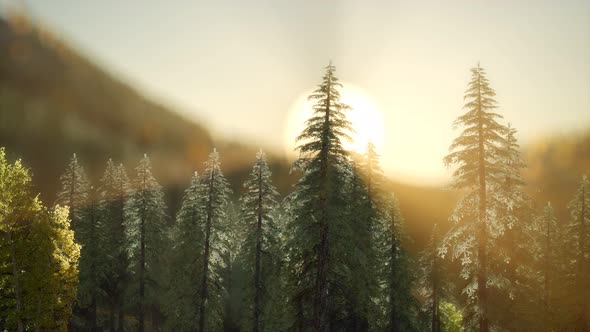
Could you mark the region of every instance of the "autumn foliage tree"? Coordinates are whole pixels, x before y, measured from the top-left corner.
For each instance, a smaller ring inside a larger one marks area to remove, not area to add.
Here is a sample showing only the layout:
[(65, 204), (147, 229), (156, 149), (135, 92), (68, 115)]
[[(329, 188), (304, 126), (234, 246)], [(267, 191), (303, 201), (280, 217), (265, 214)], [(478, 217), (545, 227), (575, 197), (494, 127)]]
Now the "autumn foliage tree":
[(0, 299), (0, 326), (8, 330), (20, 331), (33, 330), (56, 331), (65, 331), (72, 314), (72, 307), (76, 297), (76, 289), (78, 282), (78, 272), (77, 268), (80, 250), (79, 246), (75, 243), (68, 216), (68, 208), (57, 206), (51, 209), (45, 208), (33, 193), (29, 172), (20, 161), (9, 163), (4, 149), (0, 147)]

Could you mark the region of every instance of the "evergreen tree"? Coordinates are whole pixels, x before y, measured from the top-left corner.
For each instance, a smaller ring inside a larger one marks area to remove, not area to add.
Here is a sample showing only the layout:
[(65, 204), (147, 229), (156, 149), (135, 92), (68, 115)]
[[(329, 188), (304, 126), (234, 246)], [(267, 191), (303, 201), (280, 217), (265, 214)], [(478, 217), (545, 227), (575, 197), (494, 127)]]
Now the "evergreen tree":
[(502, 166), (496, 162), (496, 157), (502, 154), (502, 146), (505, 141), (503, 134), (507, 129), (496, 121), (503, 116), (494, 112), (496, 107), (495, 92), (490, 86), (484, 70), (479, 65), (472, 69), (472, 77), (465, 94), (467, 112), (454, 122), (454, 127), (461, 126), (465, 128), (459, 137), (455, 139), (449, 150), (452, 151), (443, 159), (446, 166), (457, 165), (454, 175), (456, 188), (466, 189), (468, 192), (456, 208), (453, 217), (457, 224), (447, 238), (447, 245), (454, 246), (454, 256), (461, 258), (464, 267), (462, 275), (466, 279), (472, 279), (464, 291), (477, 306), (470, 308), (473, 314), (471, 324), (478, 326), (480, 331), (489, 332), (487, 287), (489, 282), (494, 280), (488, 277), (488, 254), (490, 243), (490, 233), (500, 229), (500, 220), (494, 217), (493, 209), (489, 209), (490, 191), (502, 173)]
[(227, 228), (227, 221), (226, 210), (231, 190), (221, 170), (218, 151), (214, 150), (205, 164), (205, 170), (201, 179), (205, 192), (204, 224), (203, 262), (203, 266), (201, 274), (199, 294), (199, 325), (198, 330), (202, 332), (206, 330), (216, 330), (220, 329), (222, 315), (220, 306), (221, 304), (220, 273), (223, 266), (223, 258), (227, 250), (227, 238), (226, 234)]
[(113, 161), (109, 159), (104, 173), (100, 181), (99, 194), (100, 231), (102, 239), (101, 249), (104, 254), (101, 286), (108, 300), (109, 314), (109, 329), (115, 332), (115, 325), (118, 331), (123, 331), (124, 315), (124, 295), (129, 276), (128, 272), (129, 260), (126, 244), (125, 226), (128, 222), (128, 215), (125, 208), (129, 203), (131, 191), (131, 185), (123, 165), (116, 166)]
[(244, 273), (245, 267), (238, 258), (243, 249), (242, 244), (239, 238), (243, 235), (241, 215), (239, 206), (229, 201), (226, 208), (226, 215), (223, 233), (220, 243), (222, 250), (219, 251), (222, 264), (219, 265), (218, 279), (220, 280), (222, 317), (221, 319), (223, 330), (229, 332), (240, 332), (244, 309), (244, 296), (243, 292), (246, 287)]
[(150, 159), (145, 154), (136, 170), (137, 174), (133, 184), (133, 192), (127, 206), (125, 207), (127, 215), (125, 229), (127, 235), (128, 247), (132, 272), (134, 276), (134, 281), (138, 288), (138, 313), (139, 331), (144, 331), (146, 307), (151, 309), (152, 321), (154, 324), (155, 306), (159, 301), (162, 289), (161, 270), (161, 255), (166, 243), (165, 235), (167, 230), (164, 197), (161, 187), (152, 175)]
[(583, 176), (576, 194), (569, 205), (571, 216), (571, 221), (569, 225), (569, 232), (568, 237), (570, 253), (572, 264), (569, 270), (573, 272), (572, 279), (572, 288), (573, 292), (571, 297), (573, 301), (571, 308), (573, 309), (575, 324), (574, 330), (583, 331), (590, 330), (590, 182), (587, 176)]
[(397, 198), (393, 194), (386, 201), (381, 217), (382, 222), (378, 247), (380, 251), (381, 260), (383, 263), (380, 271), (383, 295), (380, 301), (384, 310), (384, 315), (381, 324), (386, 331), (419, 331), (418, 318), (419, 304), (411, 292), (414, 287), (415, 280), (413, 271), (411, 270), (412, 262), (410, 257), (404, 247), (404, 242), (408, 241), (403, 228), (403, 219)]
[(378, 272), (384, 262), (379, 258), (377, 244), (383, 230), (380, 218), (385, 207), (382, 190), (383, 174), (377, 152), (373, 143), (369, 142), (364, 154), (360, 158), (359, 167), (353, 162), (350, 179), (351, 187), (348, 206), (351, 226), (353, 230), (356, 255), (349, 256), (356, 259), (351, 261), (353, 283), (356, 289), (353, 293), (355, 313), (350, 325), (354, 330), (361, 331), (376, 327), (379, 319), (379, 309), (375, 302), (380, 293)]
[(275, 292), (279, 278), (281, 259), (279, 248), (279, 230), (275, 221), (278, 193), (271, 180), (271, 172), (267, 162), (265, 153), (260, 150), (256, 156), (256, 161), (248, 178), (243, 185), (245, 191), (241, 198), (242, 210), (242, 218), (245, 225), (245, 240), (242, 246), (246, 269), (251, 277), (248, 287), (248, 291), (252, 312), (252, 331), (270, 330), (272, 317), (268, 316), (273, 304), (272, 297), (277, 296)]
[(343, 264), (349, 272), (341, 277), (342, 283), (348, 285), (349, 291), (348, 298), (346, 302), (346, 313), (341, 319), (344, 325), (355, 331), (367, 331), (371, 320), (375, 318), (376, 308), (373, 302), (378, 292), (377, 277), (374, 271), (378, 263), (374, 248), (373, 235), (376, 209), (369, 200), (365, 178), (363, 173), (364, 160), (357, 161), (351, 159), (351, 165), (346, 167), (346, 185), (344, 189), (346, 201), (343, 207), (346, 217), (346, 223), (350, 229), (351, 236), (349, 245), (350, 249), (347, 255), (341, 258)]
[(74, 241), (68, 217), (68, 209), (57, 206), (51, 210), (44, 208), (39, 200), (32, 193), (31, 178), (27, 169), (18, 161), (11, 164), (7, 161), (4, 149), (0, 147), (0, 299), (0, 326), (7, 330), (23, 331), (28, 330), (59, 331), (65, 330), (72, 313), (72, 307), (76, 294), (79, 247)]
[(496, 164), (501, 168), (495, 183), (490, 181), (489, 185), (488, 208), (490, 216), (495, 222), (489, 224), (495, 227), (490, 229), (490, 234), (495, 240), (495, 249), (490, 252), (488, 257), (490, 276), (494, 278), (494, 284), (500, 286), (489, 289), (489, 319), (496, 324), (508, 329), (520, 330), (529, 328), (535, 319), (528, 315), (530, 308), (535, 306), (534, 295), (537, 291), (537, 283), (534, 279), (534, 254), (531, 245), (534, 241), (531, 231), (532, 223), (534, 219), (532, 209), (529, 204), (530, 200), (524, 192), (524, 182), (521, 176), (521, 170), (525, 167), (516, 138), (516, 130), (508, 124), (503, 133), (504, 140), (500, 146), (500, 153), (497, 157)]
[[(71, 225), (76, 238), (76, 242), (80, 244), (82, 248), (86, 247), (87, 249), (93, 245), (85, 242), (90, 239), (79, 234), (82, 228), (88, 229), (88, 222), (93, 222), (86, 219), (89, 200), (90, 185), (84, 169), (79, 163), (76, 155), (74, 152), (66, 169), (60, 178), (61, 188), (57, 195), (57, 203), (61, 205), (69, 207), (69, 214)], [(80, 297), (75, 304), (74, 311), (76, 316), (81, 316), (82, 310), (90, 308), (84, 308), (92, 305), (88, 295), (93, 292), (91, 283), (86, 277), (89, 271), (85, 271), (85, 267), (89, 265), (88, 263), (97, 259), (96, 257), (82, 257), (80, 261), (82, 272), (80, 276), (82, 279), (80, 290), (81, 290)], [(86, 253), (81, 252), (82, 256)]]
[(426, 300), (424, 306), (430, 317), (430, 326), (432, 332), (441, 332), (443, 318), (441, 316), (441, 305), (444, 299), (448, 297), (450, 292), (448, 283), (445, 276), (447, 272), (444, 262), (439, 255), (439, 248), (441, 239), (436, 223), (432, 230), (429, 242), (420, 256), (420, 261), (421, 277), (419, 281), (420, 293)]
[(76, 232), (79, 224), (81, 223), (84, 215), (84, 209), (87, 203), (88, 196), (89, 184), (84, 168), (79, 163), (76, 154), (74, 153), (71, 158), (69, 163), (65, 171), (60, 178), (61, 186), (61, 190), (57, 195), (57, 203), (63, 206), (69, 207), (70, 211), (70, 217), (72, 229)]
[(197, 319), (199, 312), (198, 302), (200, 297), (199, 291), (200, 287), (199, 280), (202, 275), (203, 259), (202, 253), (204, 244), (205, 196), (205, 188), (196, 171), (189, 186), (185, 191), (181, 207), (176, 216), (176, 222), (172, 230), (173, 248), (172, 271), (167, 293), (166, 309), (168, 328), (175, 330), (189, 331), (197, 329)]
[(337, 328), (337, 323), (346, 313), (345, 308), (349, 291), (345, 276), (348, 272), (342, 261), (350, 251), (350, 229), (347, 224), (345, 206), (346, 196), (344, 191), (348, 159), (340, 140), (347, 138), (351, 123), (345, 118), (345, 111), (350, 107), (340, 102), (340, 94), (338, 90), (341, 86), (334, 74), (336, 68), (330, 63), (326, 68), (326, 72), (321, 83), (308, 99), (315, 102), (313, 115), (306, 121), (306, 127), (298, 137), (300, 158), (294, 165), (304, 173), (296, 185), (293, 219), (289, 221), (289, 231), (291, 235), (289, 247), (289, 257), (292, 274), (292, 298), (296, 313), (296, 325), (300, 328), (313, 326), (314, 330), (323, 331)]
[(563, 247), (564, 240), (564, 233), (557, 220), (553, 206), (548, 202), (543, 211), (543, 213), (536, 221), (535, 229), (536, 235), (535, 257), (537, 262), (537, 272), (540, 286), (534, 299), (538, 299), (540, 306), (532, 307), (538, 312), (536, 325), (539, 329), (552, 330), (557, 330), (561, 327), (566, 325), (567, 319), (571, 319), (567, 311), (564, 299), (563, 285), (567, 284), (567, 268), (565, 260), (564, 261), (566, 252)]
[(99, 298), (101, 294), (101, 282), (103, 278), (104, 264), (104, 256), (101, 249), (103, 243), (103, 239), (101, 231), (101, 223), (99, 219), (99, 210), (94, 187), (90, 187), (88, 193), (86, 205), (83, 209), (83, 216), (82, 221), (78, 226), (78, 240), (81, 244), (81, 248), (79, 266), (79, 271), (78, 300), (77, 304), (88, 311), (87, 322), (90, 325), (85, 327), (91, 331), (98, 331), (97, 320), (97, 309)]

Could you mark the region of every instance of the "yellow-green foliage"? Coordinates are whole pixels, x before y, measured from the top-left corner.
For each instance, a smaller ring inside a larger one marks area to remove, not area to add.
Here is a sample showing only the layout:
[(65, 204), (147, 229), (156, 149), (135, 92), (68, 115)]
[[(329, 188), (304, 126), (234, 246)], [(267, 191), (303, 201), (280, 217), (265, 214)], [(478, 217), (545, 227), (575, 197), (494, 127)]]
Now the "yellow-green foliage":
[(0, 325), (9, 330), (26, 330), (65, 331), (71, 314), (72, 305), (75, 299), (78, 270), (79, 246), (75, 243), (68, 218), (68, 209), (57, 206), (52, 209), (44, 208), (39, 200), (31, 192), (31, 178), (26, 168), (18, 160), (11, 165), (6, 159), (4, 149), (0, 148)]
[(459, 332), (463, 331), (462, 325), (463, 317), (462, 313), (456, 306), (451, 303), (447, 302), (442, 302), (440, 305), (442, 331), (447, 332)]

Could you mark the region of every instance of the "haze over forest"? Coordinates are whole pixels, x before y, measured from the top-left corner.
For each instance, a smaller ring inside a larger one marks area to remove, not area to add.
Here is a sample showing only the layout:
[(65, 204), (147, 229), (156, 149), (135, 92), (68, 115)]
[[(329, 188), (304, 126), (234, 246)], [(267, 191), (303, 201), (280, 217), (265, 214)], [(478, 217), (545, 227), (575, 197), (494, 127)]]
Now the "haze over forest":
[(0, 322), (0, 330), (146, 331), (193, 330), (436, 331), (590, 330), (590, 284), (590, 182), (590, 114), (590, 4), (582, 1), (550, 2), (458, 2), (451, 5), (377, 1), (363, 5), (352, 1), (293, 4), (257, 1), (249, 5), (221, 1), (207, 6), (197, 2), (171, 4), (47, 2), (0, 1)]

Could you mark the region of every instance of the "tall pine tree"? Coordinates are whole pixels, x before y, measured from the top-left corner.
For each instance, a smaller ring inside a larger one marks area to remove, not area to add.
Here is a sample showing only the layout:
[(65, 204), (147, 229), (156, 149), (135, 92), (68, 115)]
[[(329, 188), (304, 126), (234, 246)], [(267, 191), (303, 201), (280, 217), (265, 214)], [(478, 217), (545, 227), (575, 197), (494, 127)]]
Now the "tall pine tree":
[(339, 89), (341, 85), (335, 75), (335, 67), (330, 63), (327, 67), (322, 82), (308, 99), (314, 102), (313, 115), (306, 121), (306, 127), (297, 138), (300, 157), (294, 165), (304, 173), (296, 185), (295, 202), (292, 207), (296, 210), (289, 224), (290, 239), (289, 252), (292, 275), (293, 302), (296, 309), (296, 325), (300, 328), (311, 327), (319, 331), (337, 328), (337, 322), (345, 315), (348, 290), (345, 281), (346, 268), (341, 260), (346, 257), (350, 242), (346, 241), (350, 231), (346, 222), (345, 204), (346, 198), (344, 191), (348, 163), (347, 154), (342, 145), (342, 139), (346, 139), (351, 128), (350, 123), (345, 116), (345, 111), (350, 107), (340, 102)]
[(99, 218), (99, 209), (96, 195), (96, 191), (92, 185), (88, 191), (88, 195), (86, 205), (83, 209), (83, 217), (82, 222), (78, 224), (78, 241), (82, 244), (81, 248), (79, 264), (78, 305), (87, 309), (87, 326), (84, 327), (91, 331), (98, 331), (97, 318), (98, 303), (101, 297), (101, 283), (104, 278), (104, 262), (105, 256), (102, 252), (102, 246), (104, 243), (104, 239), (103, 235), (109, 235), (102, 232), (101, 221)]
[(567, 322), (571, 317), (565, 301), (567, 294), (563, 291), (568, 287), (563, 287), (567, 282), (567, 266), (566, 251), (564, 247), (565, 239), (563, 229), (557, 219), (553, 206), (548, 202), (544, 208), (542, 214), (536, 219), (535, 232), (535, 256), (537, 264), (536, 272), (540, 283), (534, 298), (539, 300), (539, 305), (530, 309), (536, 309), (536, 315), (533, 316), (538, 320), (533, 326), (550, 330), (558, 330), (561, 326), (566, 326)]
[(197, 318), (199, 314), (200, 284), (203, 268), (203, 256), (205, 217), (206, 206), (205, 201), (205, 188), (196, 171), (189, 186), (185, 191), (181, 207), (176, 216), (176, 221), (171, 235), (173, 246), (172, 268), (166, 298), (167, 327), (173, 330), (180, 330), (185, 331), (196, 330), (198, 326)]
[(524, 190), (525, 183), (521, 176), (521, 171), (525, 166), (516, 137), (517, 131), (509, 124), (502, 133), (504, 140), (500, 146), (500, 153), (497, 157), (496, 163), (499, 167), (500, 171), (495, 182), (490, 181), (488, 185), (489, 194), (487, 207), (489, 211), (490, 225), (490, 237), (494, 238), (495, 248), (490, 252), (488, 257), (490, 276), (494, 281), (495, 287), (489, 290), (490, 299), (488, 305), (490, 306), (489, 317), (493, 323), (509, 329), (519, 330), (528, 328), (534, 319), (527, 315), (529, 308), (535, 305), (533, 298), (537, 285), (534, 279), (534, 257), (531, 243), (534, 243), (534, 238), (530, 232), (534, 219), (530, 201)]
[(468, 294), (470, 299), (476, 301), (476, 306), (472, 307), (472, 325), (477, 325), (481, 332), (489, 332), (487, 290), (489, 278), (488, 273), (488, 258), (490, 231), (497, 229), (499, 220), (495, 219), (488, 206), (491, 185), (496, 182), (503, 169), (495, 160), (502, 152), (502, 146), (505, 140), (503, 134), (507, 129), (496, 121), (503, 116), (496, 113), (495, 91), (490, 87), (485, 71), (479, 65), (471, 70), (472, 76), (464, 97), (466, 101), (464, 107), (468, 111), (454, 122), (455, 127), (465, 127), (459, 137), (455, 139), (449, 149), (450, 153), (443, 160), (447, 166), (454, 165), (458, 166), (454, 173), (455, 182), (454, 187), (469, 191), (457, 207), (453, 217), (457, 222), (454, 229), (447, 238), (448, 242), (453, 242), (455, 257), (461, 257), (464, 268), (463, 277), (467, 279), (472, 278), (464, 292)]
[(221, 303), (220, 274), (223, 267), (223, 257), (227, 251), (227, 238), (226, 234), (227, 228), (227, 221), (226, 210), (229, 200), (228, 196), (231, 192), (228, 183), (221, 170), (221, 164), (218, 151), (214, 150), (209, 156), (208, 160), (205, 164), (205, 170), (201, 178), (205, 190), (204, 209), (204, 239), (202, 252), (203, 258), (203, 264), (200, 281), (199, 302), (199, 323), (198, 330), (202, 332), (209, 330), (217, 330), (221, 328)]
[(382, 291), (382, 296), (379, 301), (383, 307), (383, 317), (381, 323), (383, 329), (389, 331), (419, 331), (418, 319), (419, 303), (411, 292), (414, 288), (415, 276), (412, 270), (412, 260), (404, 246), (408, 239), (404, 230), (403, 220), (396, 195), (392, 194), (385, 201), (381, 214), (381, 230), (377, 245), (379, 249), (381, 262), (380, 276)]
[(165, 268), (161, 264), (161, 256), (166, 243), (167, 226), (165, 213), (166, 209), (162, 189), (152, 174), (150, 159), (145, 154), (136, 170), (137, 174), (133, 184), (133, 192), (126, 208), (127, 215), (125, 229), (127, 236), (131, 267), (135, 284), (138, 289), (137, 297), (139, 330), (144, 332), (146, 308), (151, 310), (153, 324), (154, 322), (155, 306), (159, 301), (162, 291), (161, 269)]
[(104, 255), (104, 267), (101, 285), (106, 296), (109, 315), (108, 322), (110, 331), (122, 331), (124, 322), (126, 285), (129, 278), (128, 268), (129, 260), (125, 230), (128, 216), (125, 208), (128, 204), (131, 193), (131, 184), (123, 165), (116, 166), (113, 161), (109, 158), (98, 189), (99, 193), (99, 199), (100, 227), (103, 240), (101, 247), (108, 254)]
[[(87, 208), (89, 204), (89, 197), (90, 185), (84, 169), (78, 161), (77, 155), (74, 152), (64, 172), (60, 177), (61, 189), (57, 194), (57, 204), (68, 207), (71, 227), (75, 234), (76, 242), (80, 244), (87, 249), (89, 248), (85, 242), (90, 240), (80, 234), (81, 229), (88, 228), (88, 223), (92, 221), (87, 219)], [(87, 284), (91, 281), (86, 279), (86, 274), (85, 267), (94, 264), (89, 261), (95, 261), (97, 257), (81, 257), (82, 278), (80, 300), (76, 302), (74, 310), (75, 316), (80, 316), (84, 306), (91, 306), (85, 298), (85, 293), (94, 286)], [(84, 252), (82, 254), (86, 256)]]
[(420, 293), (426, 299), (424, 306), (430, 317), (430, 326), (432, 332), (441, 332), (443, 319), (441, 312), (441, 305), (444, 300), (448, 298), (450, 291), (448, 280), (446, 278), (447, 269), (445, 263), (439, 255), (439, 248), (441, 241), (441, 236), (436, 223), (431, 231), (430, 240), (420, 256), (420, 265), (421, 273), (419, 281)]
[(384, 178), (380, 163), (379, 156), (373, 143), (369, 142), (363, 155), (360, 158), (358, 170), (354, 161), (351, 171), (349, 201), (350, 224), (353, 231), (356, 250), (350, 254), (352, 271), (352, 279), (355, 289), (352, 295), (354, 302), (354, 315), (351, 321), (351, 327), (358, 331), (364, 331), (377, 326), (379, 308), (375, 300), (381, 293), (378, 272), (384, 262), (379, 257), (377, 246), (383, 229), (380, 218), (385, 207), (382, 189)]
[(261, 149), (256, 156), (256, 161), (248, 177), (243, 186), (245, 191), (241, 198), (242, 214), (246, 234), (242, 249), (245, 260), (244, 264), (251, 276), (247, 295), (250, 299), (252, 311), (252, 331), (270, 330), (273, 318), (268, 314), (272, 309), (273, 297), (279, 296), (275, 292), (279, 282), (279, 274), (281, 266), (279, 230), (275, 221), (278, 193), (272, 182), (271, 174), (265, 154)]
[(86, 206), (88, 197), (89, 183), (84, 168), (79, 164), (76, 153), (74, 153), (71, 158), (69, 163), (66, 169), (60, 178), (61, 188), (57, 195), (57, 203), (63, 206), (69, 207), (70, 211), (69, 215), (70, 217), (72, 229), (76, 232), (79, 224), (81, 223), (84, 215), (84, 209)]

